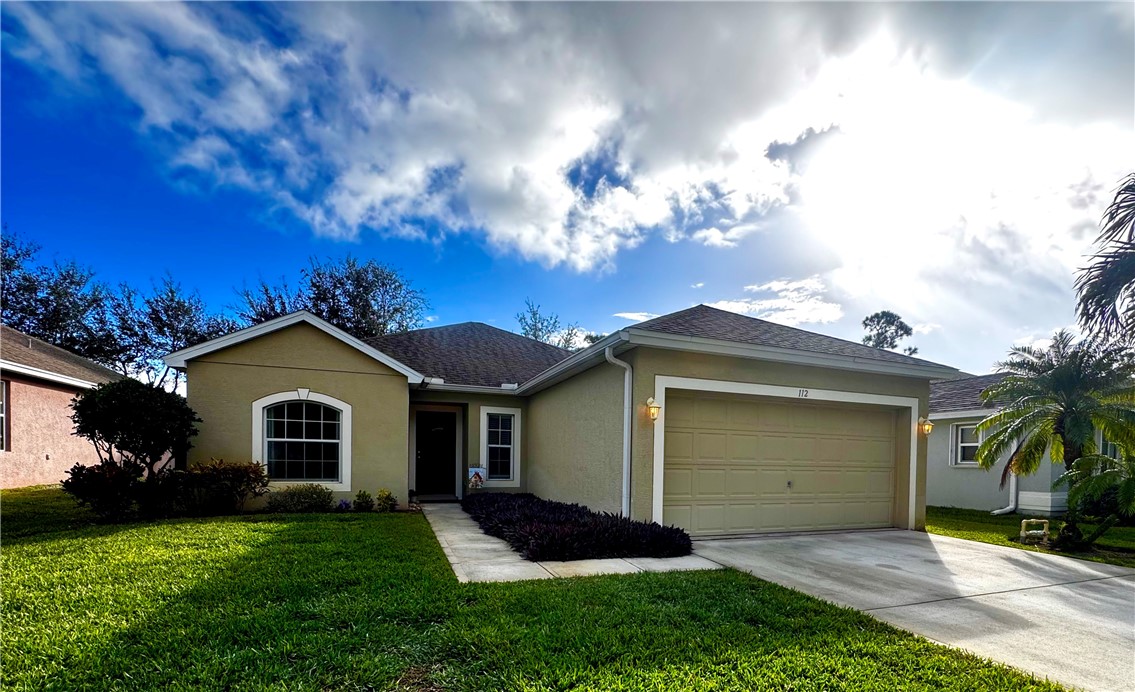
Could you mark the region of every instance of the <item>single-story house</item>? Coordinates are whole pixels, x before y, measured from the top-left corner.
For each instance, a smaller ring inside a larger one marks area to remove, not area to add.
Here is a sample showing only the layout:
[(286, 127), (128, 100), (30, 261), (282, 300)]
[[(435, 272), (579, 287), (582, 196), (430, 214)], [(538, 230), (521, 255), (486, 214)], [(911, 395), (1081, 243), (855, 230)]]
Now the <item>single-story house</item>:
[(930, 381), (959, 375), (955, 368), (701, 305), (643, 322), (611, 334), (589, 347), (573, 353), (478, 322), (423, 329), (362, 341), (304, 311), (290, 314), (166, 356), (167, 365), (187, 372), (188, 401), (202, 419), (189, 463), (215, 458), (263, 463), (275, 485), (303, 482), (322, 483), (344, 498), (361, 489), (390, 488), (401, 501), (411, 493), (420, 500), (462, 497), (470, 470), (483, 474), (485, 488), (520, 491), (685, 528), (695, 536), (844, 528), (924, 526), (927, 442), (919, 421), (929, 414)]
[(0, 488), (59, 483), (74, 464), (98, 464), (98, 456), (91, 442), (73, 435), (70, 402), (78, 392), (121, 377), (113, 371), (70, 352), (29, 336), (5, 325), (0, 325)]
[(1064, 473), (1064, 465), (1046, 463), (1034, 474), (1010, 480), (1001, 488), (1001, 478), (1012, 451), (1007, 452), (987, 471), (977, 464), (975, 454), (982, 437), (975, 427), (986, 417), (1000, 410), (999, 405), (982, 403), (982, 392), (1006, 377), (1001, 373), (932, 382), (930, 392), (930, 419), (935, 425), (929, 437), (927, 480), (927, 501), (929, 505), (993, 511), (1012, 506), (1019, 512), (1027, 514), (1058, 514), (1067, 510), (1067, 491), (1053, 491), (1053, 482)]

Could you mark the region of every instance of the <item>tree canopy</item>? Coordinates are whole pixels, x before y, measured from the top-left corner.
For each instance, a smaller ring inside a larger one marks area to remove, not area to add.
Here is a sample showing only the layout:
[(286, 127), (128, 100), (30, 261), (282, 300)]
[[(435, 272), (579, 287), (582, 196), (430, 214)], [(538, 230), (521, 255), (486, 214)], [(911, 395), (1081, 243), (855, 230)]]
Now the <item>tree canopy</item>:
[[(902, 339), (909, 337), (913, 334), (912, 328), (897, 314), (890, 311), (884, 310), (869, 315), (863, 320), (862, 325), (867, 332), (862, 341), (866, 345), (876, 348), (887, 349), (896, 349)], [(915, 355), (918, 351), (917, 347), (908, 346), (902, 350), (908, 355)]]
[(1135, 174), (1131, 174), (1124, 180), (1102, 218), (1100, 234), (1097, 238), (1097, 251), (1090, 266), (1082, 270), (1076, 282), (1079, 298), (1079, 317), (1081, 326), (1103, 338), (1113, 338), (1135, 344)]
[(541, 306), (526, 298), (524, 310), (517, 313), (516, 318), (524, 336), (557, 346), (567, 350), (573, 350), (579, 347), (578, 341), (593, 343), (576, 323), (562, 325), (558, 316), (554, 313), (546, 313), (542, 311)]

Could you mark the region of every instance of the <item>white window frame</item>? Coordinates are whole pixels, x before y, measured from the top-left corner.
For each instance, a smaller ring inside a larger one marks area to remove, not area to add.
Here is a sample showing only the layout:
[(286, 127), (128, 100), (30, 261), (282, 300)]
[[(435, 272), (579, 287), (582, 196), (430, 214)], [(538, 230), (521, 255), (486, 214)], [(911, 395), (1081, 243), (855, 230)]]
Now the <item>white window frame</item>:
[(486, 479), (483, 483), (483, 487), (520, 488), (521, 470), (521, 441), (522, 411), (518, 408), (490, 407), (481, 406), (480, 411), (480, 467), (485, 468), (487, 473), (489, 457), (488, 450), (488, 418), (490, 414), (513, 415), (512, 458), (510, 479)]
[(273, 405), (290, 401), (309, 401), (333, 407), (340, 411), (340, 482), (313, 481), (270, 481), (270, 487), (282, 487), (310, 483), (321, 485), (333, 491), (351, 491), (352, 446), (352, 408), (350, 404), (330, 396), (314, 392), (305, 388), (271, 394), (256, 400), (252, 404), (252, 460), (266, 467), (264, 424), (264, 409)]
[(976, 429), (980, 421), (972, 422), (959, 422), (951, 425), (950, 448), (950, 460), (951, 466), (959, 468), (980, 468), (980, 464), (975, 461), (962, 461), (960, 451), (961, 445), (974, 446), (976, 443), (961, 443), (961, 428), (974, 428), (978, 441), (976, 444), (978, 447), (984, 439), (984, 434)]

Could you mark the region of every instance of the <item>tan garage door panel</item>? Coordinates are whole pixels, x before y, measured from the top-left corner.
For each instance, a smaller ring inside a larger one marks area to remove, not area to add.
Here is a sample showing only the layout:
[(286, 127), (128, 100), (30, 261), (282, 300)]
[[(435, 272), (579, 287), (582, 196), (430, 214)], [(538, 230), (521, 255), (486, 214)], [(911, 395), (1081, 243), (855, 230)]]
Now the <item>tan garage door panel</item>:
[(663, 521), (683, 527), (695, 535), (892, 526), (894, 491), (896, 412), (875, 408), (795, 402), (739, 396), (683, 393), (666, 397)]

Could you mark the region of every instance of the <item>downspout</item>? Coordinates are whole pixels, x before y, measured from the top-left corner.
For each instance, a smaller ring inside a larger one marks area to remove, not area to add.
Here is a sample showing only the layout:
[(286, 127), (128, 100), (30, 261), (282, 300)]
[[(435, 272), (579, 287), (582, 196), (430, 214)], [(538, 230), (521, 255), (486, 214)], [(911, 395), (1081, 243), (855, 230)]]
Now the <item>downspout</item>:
[(606, 360), (610, 363), (624, 369), (624, 392), (623, 397), (624, 409), (622, 459), (622, 497), (621, 514), (625, 517), (630, 517), (631, 494), (630, 490), (631, 458), (631, 429), (633, 422), (632, 383), (633, 377), (633, 371), (630, 364), (618, 359), (613, 355), (613, 346), (607, 346), (604, 352)]
[(992, 511), (990, 515), (1002, 515), (1011, 513), (1016, 511), (1018, 500), (1018, 477), (1016, 473), (1011, 473), (1009, 485), (1009, 503), (1006, 507)]

